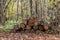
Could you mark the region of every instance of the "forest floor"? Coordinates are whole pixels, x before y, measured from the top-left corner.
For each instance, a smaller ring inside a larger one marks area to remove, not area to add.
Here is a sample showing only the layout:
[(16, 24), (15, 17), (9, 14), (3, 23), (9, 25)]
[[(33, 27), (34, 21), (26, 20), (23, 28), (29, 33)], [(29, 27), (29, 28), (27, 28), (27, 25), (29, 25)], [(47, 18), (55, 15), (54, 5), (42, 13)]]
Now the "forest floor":
[(49, 34), (38, 31), (36, 33), (32, 32), (28, 32), (20, 31), (22, 32), (15, 33), (5, 32), (1, 32), (0, 35), (0, 40), (60, 40), (60, 35), (56, 34)]

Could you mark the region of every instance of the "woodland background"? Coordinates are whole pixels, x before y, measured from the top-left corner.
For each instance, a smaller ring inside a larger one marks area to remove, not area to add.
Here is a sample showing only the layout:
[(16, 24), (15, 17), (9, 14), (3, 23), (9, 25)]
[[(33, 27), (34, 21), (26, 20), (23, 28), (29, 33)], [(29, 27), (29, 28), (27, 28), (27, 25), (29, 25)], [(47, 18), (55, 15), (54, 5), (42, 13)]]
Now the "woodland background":
[[(31, 1), (31, 0), (0, 0), (0, 24), (1, 24), (0, 31), (5, 31), (9, 29), (13, 29), (14, 26), (14, 23), (18, 22), (17, 23), (21, 23), (22, 22), (22, 18), (27, 18), (27, 15), (28, 15), (28, 17), (31, 17), (31, 15), (33, 15), (36, 16), (37, 14), (36, 14), (36, 10), (35, 9), (36, 9), (36, 5), (35, 4), (37, 4), (37, 9), (38, 11), (37, 12), (40, 13), (40, 15), (39, 15), (40, 17), (39, 17), (39, 21), (41, 18), (43, 16), (44, 20), (46, 20), (49, 24), (57, 15), (60, 15), (60, 9), (59, 9), (60, 8), (60, 4), (58, 4), (58, 3), (60, 0), (33, 0)], [(32, 9), (31, 9), (31, 5), (32, 5)], [(43, 14), (41, 14), (42, 12)], [(60, 27), (60, 25), (58, 27)], [(31, 11), (31, 10), (33, 10)], [(41, 16), (41, 15), (43, 15)], [(53, 17), (51, 18), (51, 17)], [(45, 16), (44, 16), (45, 15)]]

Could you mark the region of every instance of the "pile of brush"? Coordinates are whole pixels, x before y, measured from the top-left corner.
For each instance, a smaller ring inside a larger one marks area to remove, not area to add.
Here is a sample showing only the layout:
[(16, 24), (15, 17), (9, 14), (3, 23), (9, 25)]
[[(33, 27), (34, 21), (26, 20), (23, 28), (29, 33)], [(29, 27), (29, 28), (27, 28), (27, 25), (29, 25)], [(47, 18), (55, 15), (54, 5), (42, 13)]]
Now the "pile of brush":
[(20, 24), (16, 23), (14, 26), (14, 29), (12, 31), (14, 30), (15, 32), (23, 30), (23, 31), (28, 30), (32, 30), (32, 29), (36, 31), (36, 30), (43, 31), (49, 31), (47, 30), (55, 31), (59, 32), (59, 30), (57, 26), (58, 24), (59, 26), (59, 22), (56, 21), (59, 20), (58, 15), (56, 20), (55, 18), (54, 21), (49, 24), (43, 21), (39, 21), (38, 23), (37, 17), (32, 17), (27, 20), (23, 19), (22, 23)]
[(37, 17), (30, 17), (32, 18), (27, 19), (29, 20), (23, 19), (21, 24), (16, 23), (14, 26), (14, 30), (13, 28), (14, 31), (18, 31), (25, 30), (23, 31), (28, 30), (34, 29), (32, 30), (34, 30), (47, 31), (49, 28), (49, 26), (44, 24), (48, 24), (47, 23), (43, 21), (39, 21), (38, 22)]

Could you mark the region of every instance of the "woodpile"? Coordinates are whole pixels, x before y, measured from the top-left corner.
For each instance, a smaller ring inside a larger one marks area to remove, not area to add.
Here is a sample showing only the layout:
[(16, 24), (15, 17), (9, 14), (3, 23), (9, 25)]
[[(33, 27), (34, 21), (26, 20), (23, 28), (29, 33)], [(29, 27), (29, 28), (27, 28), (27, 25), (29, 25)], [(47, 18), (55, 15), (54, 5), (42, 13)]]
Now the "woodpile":
[(49, 27), (48, 25), (43, 25), (40, 23), (39, 25), (37, 18), (38, 17), (31, 17), (31, 18), (27, 20), (23, 20), (21, 24), (19, 25), (20, 24), (15, 25), (15, 29), (14, 27), (15, 31), (25, 30), (23, 31), (28, 30), (34, 29), (32, 30), (35, 30), (46, 31), (50, 28)]

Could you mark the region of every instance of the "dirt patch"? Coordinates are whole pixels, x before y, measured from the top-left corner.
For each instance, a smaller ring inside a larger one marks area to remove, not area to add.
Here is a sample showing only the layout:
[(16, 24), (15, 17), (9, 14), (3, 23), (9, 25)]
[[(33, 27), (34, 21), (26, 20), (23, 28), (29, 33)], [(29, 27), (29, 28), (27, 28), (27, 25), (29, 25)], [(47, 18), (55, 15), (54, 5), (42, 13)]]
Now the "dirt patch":
[(36, 32), (38, 33), (30, 32), (31, 33), (27, 32), (23, 32), (23, 31), (19, 33), (14, 33), (4, 32), (0, 33), (0, 40), (60, 40), (60, 35), (56, 34), (46, 34), (45, 32), (45, 34), (42, 32)]

